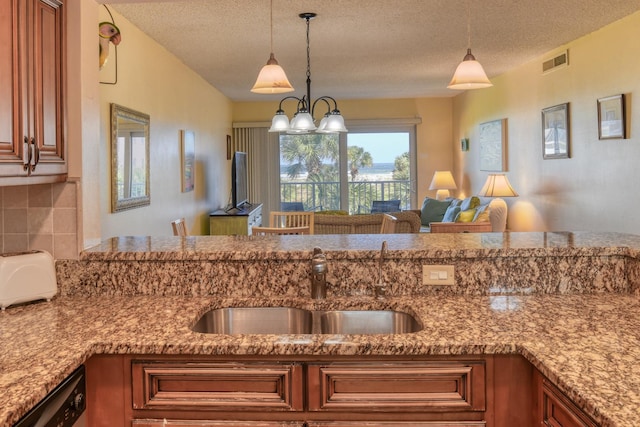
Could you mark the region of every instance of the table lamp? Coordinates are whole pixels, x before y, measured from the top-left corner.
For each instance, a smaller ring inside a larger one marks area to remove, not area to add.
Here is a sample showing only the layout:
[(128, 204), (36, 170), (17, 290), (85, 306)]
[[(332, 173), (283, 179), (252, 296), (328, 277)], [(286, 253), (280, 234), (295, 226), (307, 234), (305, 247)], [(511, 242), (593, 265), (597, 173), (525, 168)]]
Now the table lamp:
[(449, 190), (453, 189), (457, 189), (454, 179), (450, 171), (435, 171), (429, 189), (432, 190), (437, 190), (436, 195), (436, 200), (443, 200), (450, 196)]
[(485, 183), (478, 195), (484, 197), (517, 197), (518, 195), (512, 187), (507, 178), (505, 174), (489, 174)]

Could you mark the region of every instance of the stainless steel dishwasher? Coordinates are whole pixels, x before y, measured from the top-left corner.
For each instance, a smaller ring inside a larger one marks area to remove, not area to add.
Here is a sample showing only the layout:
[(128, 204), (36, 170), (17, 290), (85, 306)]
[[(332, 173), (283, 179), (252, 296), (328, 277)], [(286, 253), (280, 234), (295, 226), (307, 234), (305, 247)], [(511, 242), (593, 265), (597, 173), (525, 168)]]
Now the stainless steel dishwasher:
[(84, 412), (86, 408), (86, 400), (85, 369), (82, 365), (53, 390), (28, 413), (13, 426), (16, 427), (86, 427), (86, 421)]

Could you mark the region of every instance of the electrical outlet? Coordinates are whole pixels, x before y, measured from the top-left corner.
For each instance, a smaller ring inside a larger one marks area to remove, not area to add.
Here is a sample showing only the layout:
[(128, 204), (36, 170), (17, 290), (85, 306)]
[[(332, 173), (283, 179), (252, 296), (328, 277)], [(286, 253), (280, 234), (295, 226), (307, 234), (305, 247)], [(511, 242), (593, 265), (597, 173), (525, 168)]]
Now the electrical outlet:
[(423, 265), (423, 274), (422, 281), (423, 285), (454, 285), (454, 265)]

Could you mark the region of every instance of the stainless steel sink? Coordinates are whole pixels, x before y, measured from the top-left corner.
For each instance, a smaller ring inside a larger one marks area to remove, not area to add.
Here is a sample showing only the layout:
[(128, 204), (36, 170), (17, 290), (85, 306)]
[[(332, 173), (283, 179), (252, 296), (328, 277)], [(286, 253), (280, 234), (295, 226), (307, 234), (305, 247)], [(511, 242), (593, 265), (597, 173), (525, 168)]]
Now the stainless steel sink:
[(288, 307), (242, 307), (238, 308), (224, 308), (211, 310), (203, 315), (194, 326), (192, 330), (196, 332), (219, 334), (309, 334), (312, 330), (313, 321), (312, 312), (307, 310)]
[(195, 332), (215, 334), (364, 334), (400, 334), (420, 331), (421, 327), (414, 317), (406, 313), (389, 310), (340, 310), (316, 311), (287, 307), (238, 307), (214, 309), (204, 314), (192, 328)]
[(320, 320), (322, 333), (329, 334), (401, 334), (421, 331), (421, 327), (414, 317), (406, 313), (388, 310), (369, 310), (365, 311), (349, 310), (325, 311), (321, 316)]

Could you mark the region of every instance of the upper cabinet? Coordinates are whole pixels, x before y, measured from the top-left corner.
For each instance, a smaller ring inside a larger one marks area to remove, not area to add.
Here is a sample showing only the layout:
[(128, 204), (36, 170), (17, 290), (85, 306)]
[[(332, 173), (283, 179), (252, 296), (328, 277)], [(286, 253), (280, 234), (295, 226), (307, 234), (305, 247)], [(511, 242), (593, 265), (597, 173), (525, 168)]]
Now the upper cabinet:
[(66, 156), (64, 104), (64, 23), (63, 3), (58, 0), (0, 0), (0, 185), (13, 185), (65, 181), (67, 171)]

